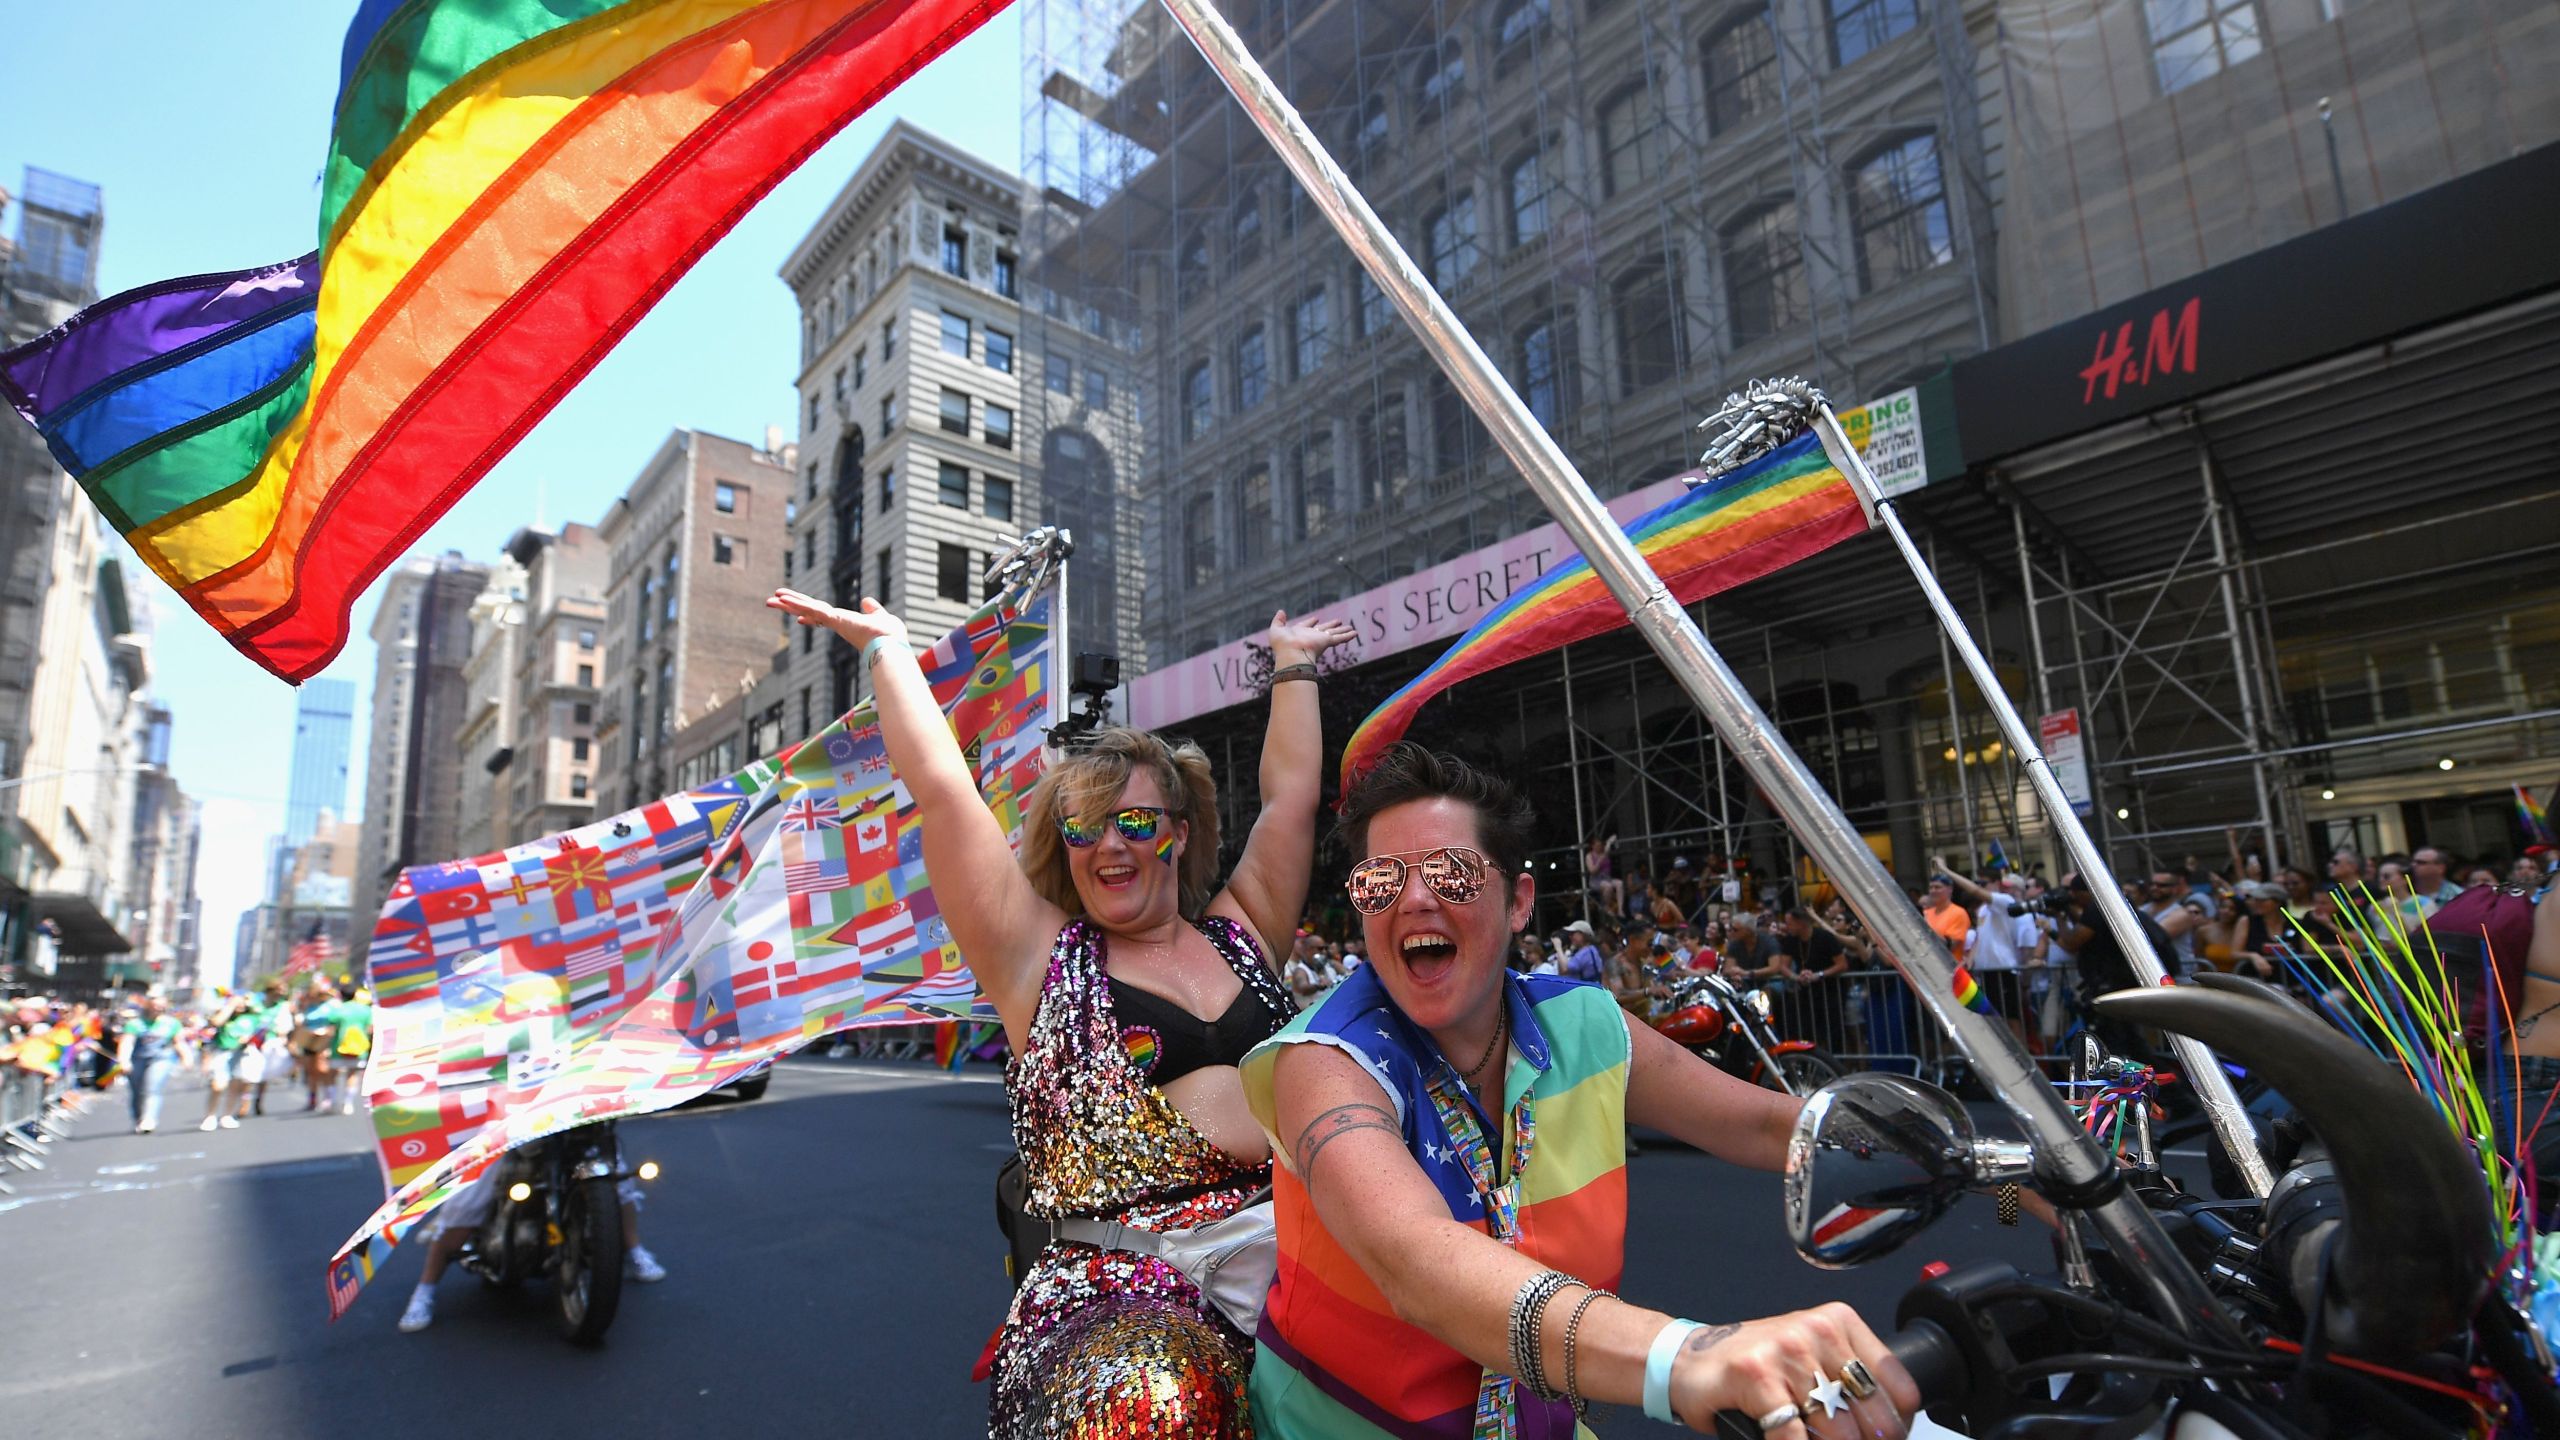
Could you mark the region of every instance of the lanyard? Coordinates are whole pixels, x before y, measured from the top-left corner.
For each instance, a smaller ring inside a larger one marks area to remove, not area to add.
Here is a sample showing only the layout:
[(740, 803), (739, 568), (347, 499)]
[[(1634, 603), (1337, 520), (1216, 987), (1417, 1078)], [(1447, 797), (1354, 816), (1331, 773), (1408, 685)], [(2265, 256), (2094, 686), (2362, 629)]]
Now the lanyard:
[[(1531, 1160), (1535, 1133), (1533, 1089), (1524, 1091), (1512, 1111), (1512, 1128), (1516, 1138), (1516, 1157), (1507, 1182), (1496, 1183), (1499, 1167), (1499, 1137), (1489, 1135), (1476, 1110), (1445, 1065), (1427, 1079), (1425, 1089), (1440, 1120), (1483, 1205), (1492, 1238), (1512, 1247), (1520, 1241), (1518, 1215), (1522, 1178)], [(1487, 1370), (1481, 1378), (1473, 1440), (1515, 1440), (1518, 1421), (1514, 1377)]]

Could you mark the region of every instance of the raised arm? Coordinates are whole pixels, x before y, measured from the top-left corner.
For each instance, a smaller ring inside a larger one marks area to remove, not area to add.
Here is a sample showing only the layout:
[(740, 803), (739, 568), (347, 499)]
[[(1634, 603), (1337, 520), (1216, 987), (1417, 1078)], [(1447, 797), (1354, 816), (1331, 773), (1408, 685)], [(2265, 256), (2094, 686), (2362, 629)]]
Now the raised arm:
[(1934, 855), (1928, 858), (1932, 873), (1947, 879), (1952, 890), (1965, 896), (1969, 902), (1978, 905), (1986, 900), (1990, 892), (1971, 879), (1946, 866), (1942, 858)]
[(980, 795), (968, 763), (915, 658), (903, 621), (868, 597), (850, 611), (787, 588), (777, 590), (766, 603), (807, 625), (823, 626), (870, 655), (874, 702), (890, 762), (914, 798), (921, 816), (925, 867), (944, 895), (967, 897), (968, 904), (947, 904), (941, 913), (973, 972), (1017, 1041), (1026, 1032), (1037, 1001), (1048, 939), (1065, 917), (1039, 898), (1023, 875), (1007, 836)]
[[(1266, 959), (1276, 963), (1290, 948), (1304, 905), (1312, 868), (1317, 813), (1321, 794), (1322, 740), (1318, 688), (1311, 680), (1282, 680), (1270, 686), (1268, 723), (1260, 763), (1260, 810), (1228, 886), (1211, 902), (1210, 910), (1240, 921), (1261, 938)], [(1356, 632), (1344, 621), (1291, 621), (1285, 612), (1275, 612), (1270, 632), (1275, 672), (1313, 663), (1328, 650), (1353, 638)]]

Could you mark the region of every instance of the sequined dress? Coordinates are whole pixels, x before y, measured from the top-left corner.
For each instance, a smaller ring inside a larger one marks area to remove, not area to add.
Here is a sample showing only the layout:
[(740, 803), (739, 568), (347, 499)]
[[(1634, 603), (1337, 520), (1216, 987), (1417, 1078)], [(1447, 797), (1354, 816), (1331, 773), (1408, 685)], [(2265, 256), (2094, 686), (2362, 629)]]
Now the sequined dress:
[[(990, 1430), (995, 1440), (1035, 1437), (1250, 1437), (1245, 1380), (1253, 1348), (1177, 1269), (1156, 1258), (1069, 1242), (1052, 1242), (1017, 1289), (994, 1359)], [(1029, 1035), (1007, 1074), (1014, 1137), (1025, 1167), (1029, 1214), (1040, 1220), (1086, 1214), (1154, 1232), (1187, 1228), (1231, 1216), (1271, 1181), (1269, 1164), (1246, 1165), (1211, 1143), (1151, 1084), (1143, 1068), (1151, 1047), (1143, 1027), (1123, 1027), (1109, 993), (1104, 932), (1078, 920), (1059, 933)], [(1214, 951), (1283, 1018), (1295, 1011), (1245, 927), (1214, 915), (1198, 923)]]

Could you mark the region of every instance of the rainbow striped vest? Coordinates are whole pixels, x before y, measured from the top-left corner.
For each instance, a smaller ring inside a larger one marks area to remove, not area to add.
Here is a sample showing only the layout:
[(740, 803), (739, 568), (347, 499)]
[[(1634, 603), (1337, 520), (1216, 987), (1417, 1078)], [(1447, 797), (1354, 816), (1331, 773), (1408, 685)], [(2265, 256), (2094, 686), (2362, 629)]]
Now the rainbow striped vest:
[[(1249, 1053), (1241, 1069), (1247, 1099), (1272, 1142), (1279, 1264), (1259, 1330), (1250, 1390), (1256, 1433), (1264, 1440), (1383, 1436), (1462, 1440), (1474, 1433), (1482, 1368), (1433, 1336), (1398, 1319), (1381, 1293), (1325, 1230), (1279, 1135), (1272, 1079), (1282, 1046), (1324, 1043), (1351, 1053), (1384, 1089), (1398, 1114), (1406, 1146), (1461, 1221), (1486, 1227), (1482, 1203), (1424, 1086), (1446, 1063), (1429, 1037), (1396, 1009), (1372, 967), (1363, 967), (1319, 1005)], [(1625, 1105), (1631, 1049), (1624, 1013), (1603, 987), (1558, 978), (1505, 973), (1512, 1037), (1500, 1124), (1507, 1174), (1517, 1153), (1509, 1119), (1526, 1093), (1537, 1133), (1520, 1198), (1518, 1251), (1604, 1289), (1620, 1282), (1626, 1214)], [(1570, 1408), (1518, 1392), (1517, 1437), (1535, 1440), (1578, 1434)]]

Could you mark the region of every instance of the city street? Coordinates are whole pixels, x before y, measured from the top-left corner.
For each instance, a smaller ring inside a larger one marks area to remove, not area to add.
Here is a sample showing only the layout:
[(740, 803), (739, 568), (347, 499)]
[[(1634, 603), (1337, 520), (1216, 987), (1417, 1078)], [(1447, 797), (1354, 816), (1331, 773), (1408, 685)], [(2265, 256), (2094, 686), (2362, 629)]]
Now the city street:
[[(620, 1317), (602, 1349), (582, 1352), (557, 1339), (543, 1304), (501, 1296), (459, 1271), (447, 1275), (436, 1325), (414, 1336), (394, 1330), (423, 1246), (406, 1246), (341, 1324), (327, 1323), (323, 1262), (381, 1195), (362, 1119), (279, 1113), (212, 1135), (194, 1130), (198, 1094), (172, 1088), (166, 1133), (126, 1135), (120, 1093), (94, 1103), (50, 1165), (0, 1204), (0, 1292), (18, 1313), (0, 1376), (0, 1416), (50, 1416), (95, 1435), (446, 1437), (463, 1424), (521, 1435), (696, 1436), (715, 1426), (852, 1435), (981, 1436), (986, 1392), (968, 1373), (1007, 1299), (989, 1192), (1007, 1137), (1003, 1092), (990, 1067), (951, 1077), (921, 1066), (795, 1061), (779, 1069), (768, 1096), (751, 1104), (728, 1098), (624, 1126), (626, 1153), (664, 1165), (644, 1219), (644, 1236), (672, 1274), (662, 1285), (627, 1287)], [(1826, 1275), (1795, 1258), (1780, 1229), (1777, 1182), (1659, 1143), (1631, 1162), (1630, 1299), (1704, 1317), (1757, 1314), (1845, 1297), (1880, 1327), (1920, 1263), (2003, 1254), (2035, 1266), (2045, 1249), (2035, 1230), (1999, 1231), (1988, 1203), (1966, 1206), (1901, 1255), (1867, 1271)], [(1658, 1432), (1630, 1408), (1594, 1415), (1606, 1437)]]

